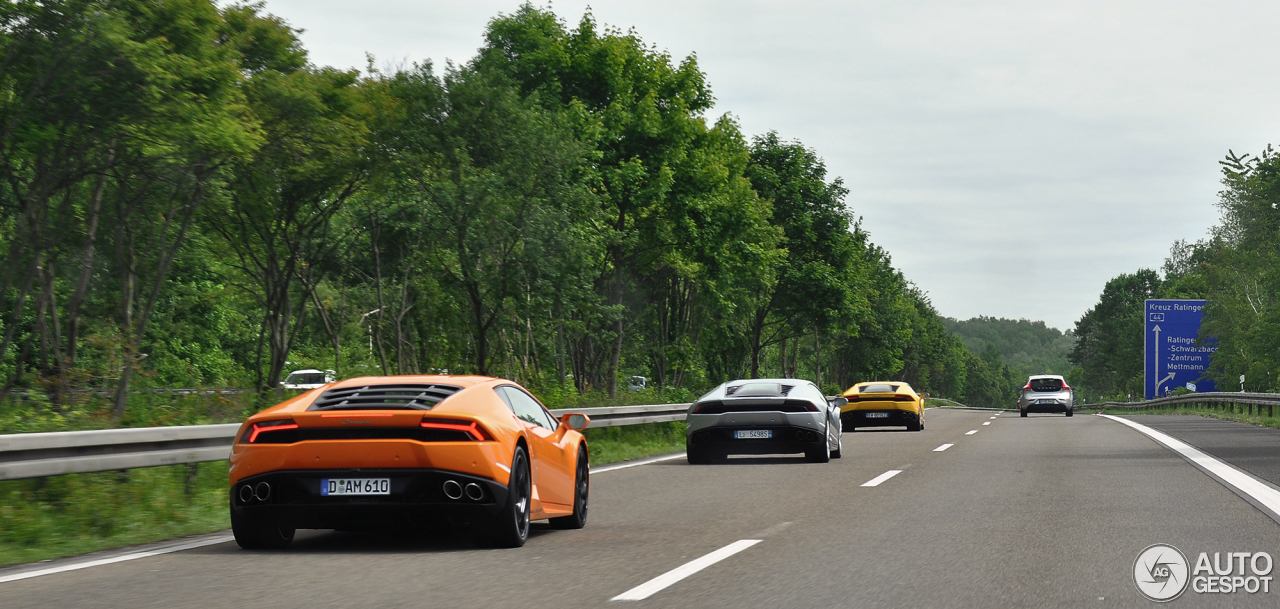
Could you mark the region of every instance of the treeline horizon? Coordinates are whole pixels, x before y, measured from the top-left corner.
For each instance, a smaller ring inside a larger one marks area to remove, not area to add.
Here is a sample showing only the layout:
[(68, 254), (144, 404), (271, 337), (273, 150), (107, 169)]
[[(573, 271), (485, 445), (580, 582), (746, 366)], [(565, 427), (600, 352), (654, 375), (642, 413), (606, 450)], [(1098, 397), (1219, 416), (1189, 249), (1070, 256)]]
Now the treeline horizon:
[(490, 20), (477, 56), (439, 72), (428, 62), (394, 70), (345, 70), (313, 65), (293, 28), (260, 3), (219, 6), (209, 0), (25, 0), (0, 6), (0, 244), (6, 259), (0, 278), (0, 403), (16, 388), (40, 394), (56, 412), (88, 389), (112, 391), (112, 416), (123, 417), (131, 387), (273, 387), (293, 368), (335, 369), (340, 377), (446, 372), (510, 377), (539, 392), (614, 395), (630, 375), (646, 376), (660, 390), (700, 391), (735, 377), (809, 377), (831, 392), (864, 380), (903, 380), (922, 391), (976, 405), (1004, 404), (1023, 380), (996, 356), (973, 354), (860, 225), (840, 177), (829, 177), (817, 151), (772, 132), (747, 138), (730, 113), (710, 119), (714, 96), (693, 55), (678, 61), (632, 33), (601, 25), (588, 13), (572, 28), (550, 11), (528, 4)]
[(1144, 304), (1147, 299), (1206, 299), (1197, 347), (1212, 336), (1218, 343), (1203, 378), (1213, 380), (1222, 391), (1240, 387), (1239, 377), (1244, 374), (1246, 392), (1280, 392), (1280, 158), (1269, 144), (1260, 154), (1237, 154), (1230, 150), (1221, 162), (1222, 186), (1216, 205), (1220, 213), (1219, 223), (1209, 229), (1209, 237), (1192, 242), (1175, 240), (1161, 269), (1141, 269), (1109, 279), (1096, 304), (1076, 323), (1077, 344), (1069, 358), (1079, 368), (1081, 384), (1100, 399), (1141, 399), (1144, 395)]

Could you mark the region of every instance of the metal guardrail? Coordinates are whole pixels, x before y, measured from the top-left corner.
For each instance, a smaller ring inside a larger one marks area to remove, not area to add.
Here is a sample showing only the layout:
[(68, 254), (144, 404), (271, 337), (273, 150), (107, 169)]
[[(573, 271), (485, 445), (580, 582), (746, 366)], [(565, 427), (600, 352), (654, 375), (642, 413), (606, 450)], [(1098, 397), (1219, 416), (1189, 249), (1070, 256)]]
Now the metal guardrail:
[(1266, 406), (1270, 408), (1270, 415), (1274, 417), (1276, 405), (1280, 405), (1280, 394), (1270, 393), (1249, 393), (1215, 392), (1213, 393), (1194, 393), (1153, 399), (1140, 402), (1101, 402), (1096, 404), (1084, 405), (1088, 407), (1111, 408), (1142, 410), (1189, 404), (1228, 405)]
[[(74, 473), (98, 472), (180, 464), (189, 464), (226, 460), (240, 424), (223, 424), (43, 433), (32, 433), (0, 435), (0, 480), (32, 478)], [(573, 412), (585, 414), (592, 419), (590, 427), (595, 428), (683, 420), (689, 404), (646, 405), (555, 410), (553, 414)]]
[(1000, 412), (1017, 410), (1016, 409), (1006, 408), (981, 407), (968, 405), (944, 398), (930, 397), (925, 399), (926, 407), (929, 407), (929, 401), (944, 402), (944, 405), (938, 406), (936, 405), (931, 407), (961, 409), (972, 410)]

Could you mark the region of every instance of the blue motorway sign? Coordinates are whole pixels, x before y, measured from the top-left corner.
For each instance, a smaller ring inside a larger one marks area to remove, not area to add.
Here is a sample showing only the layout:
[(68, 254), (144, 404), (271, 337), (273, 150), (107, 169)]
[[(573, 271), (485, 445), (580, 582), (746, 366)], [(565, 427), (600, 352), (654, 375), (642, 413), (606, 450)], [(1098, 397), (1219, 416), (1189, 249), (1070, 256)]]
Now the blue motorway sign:
[(1217, 348), (1215, 339), (1207, 339), (1203, 346), (1196, 347), (1205, 300), (1145, 300), (1145, 397), (1149, 399), (1165, 395), (1177, 388), (1184, 387), (1197, 392), (1212, 392), (1217, 390), (1212, 381), (1200, 377), (1210, 364), (1210, 356)]

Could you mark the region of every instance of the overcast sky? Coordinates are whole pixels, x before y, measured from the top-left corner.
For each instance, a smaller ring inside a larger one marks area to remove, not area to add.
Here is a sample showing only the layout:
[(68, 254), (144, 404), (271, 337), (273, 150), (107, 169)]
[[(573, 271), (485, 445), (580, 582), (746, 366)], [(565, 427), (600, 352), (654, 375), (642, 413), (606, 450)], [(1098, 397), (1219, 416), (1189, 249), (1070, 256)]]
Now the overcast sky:
[[(1280, 126), (1280, 54), (1273, 51), (1280, 2), (1073, 1), (1060, 3), (1015, 1), (803, 1), (597, 0), (589, 4), (598, 23), (628, 29), (680, 59), (695, 52), (718, 102), (709, 119), (732, 112), (748, 136), (772, 130), (815, 149), (850, 189), (849, 205), (906, 276), (927, 292), (941, 314), (962, 319), (980, 315), (1038, 320), (1066, 330), (1094, 303), (1108, 278), (1144, 267), (1159, 268), (1174, 239), (1201, 239), (1215, 222), (1220, 160), (1229, 150), (1254, 153), (1270, 142)], [(306, 30), (302, 37), (315, 64), (363, 68), (369, 52), (380, 66), (431, 59), (438, 67), (472, 58), (490, 18), (517, 10), (520, 0), (268, 0), (267, 10)], [(551, 9), (575, 26), (589, 3), (559, 0)]]

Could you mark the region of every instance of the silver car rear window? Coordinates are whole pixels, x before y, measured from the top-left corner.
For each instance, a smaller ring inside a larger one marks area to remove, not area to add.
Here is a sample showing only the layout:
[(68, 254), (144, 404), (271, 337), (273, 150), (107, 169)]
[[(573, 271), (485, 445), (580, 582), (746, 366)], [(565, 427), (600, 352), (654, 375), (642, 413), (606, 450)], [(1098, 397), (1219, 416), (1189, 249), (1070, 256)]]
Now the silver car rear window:
[(1063, 383), (1060, 379), (1045, 378), (1043, 379), (1032, 379), (1029, 383), (1031, 390), (1037, 392), (1052, 392), (1061, 391), (1063, 387)]

